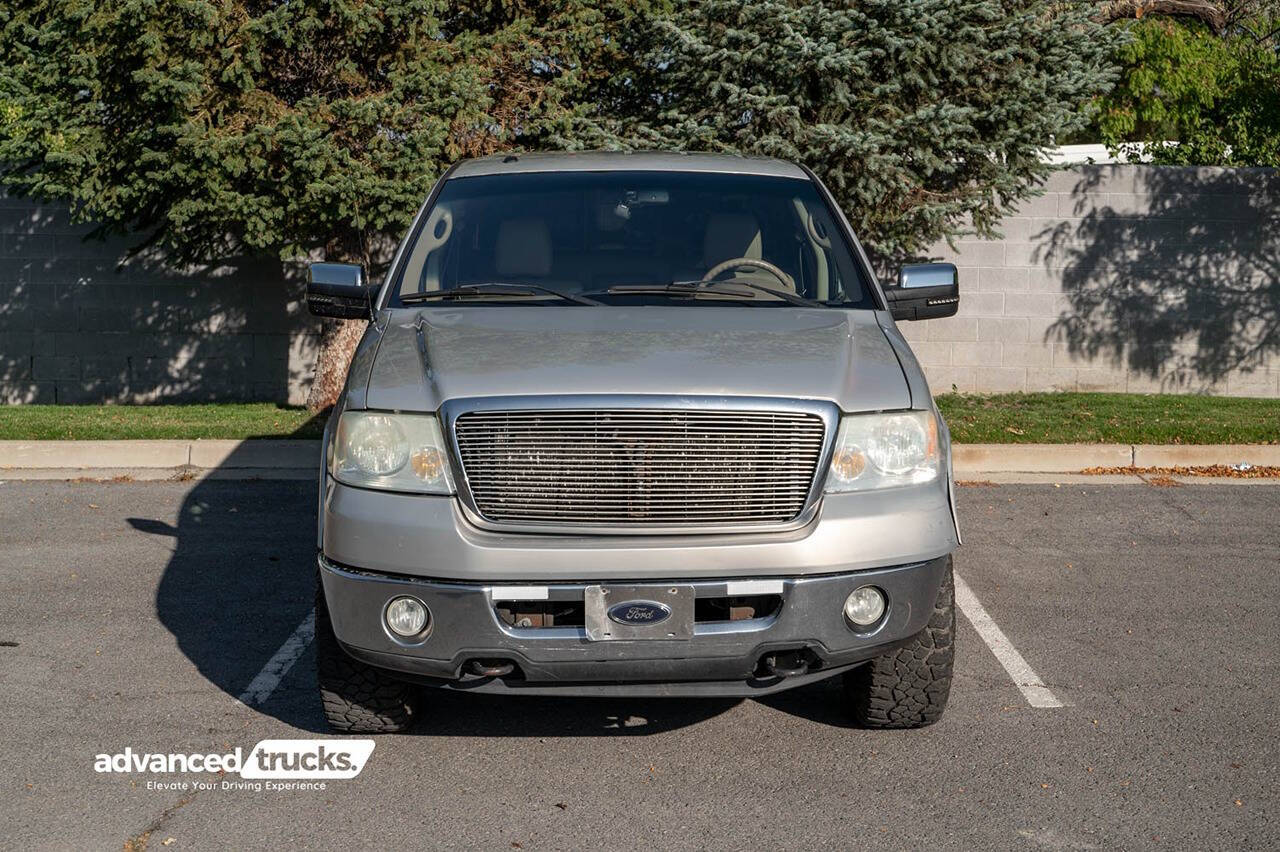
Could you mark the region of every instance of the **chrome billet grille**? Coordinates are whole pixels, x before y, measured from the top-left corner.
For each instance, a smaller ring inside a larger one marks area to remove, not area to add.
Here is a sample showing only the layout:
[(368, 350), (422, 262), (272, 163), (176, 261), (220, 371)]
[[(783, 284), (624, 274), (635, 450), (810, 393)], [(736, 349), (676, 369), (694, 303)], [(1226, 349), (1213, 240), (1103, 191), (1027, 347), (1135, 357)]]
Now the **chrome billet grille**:
[(660, 526), (669, 527), (785, 523), (798, 517), (806, 505), (823, 450), (826, 426), (823, 418), (810, 412), (637, 409), (549, 410), (473, 411), (458, 415), (454, 425), (456, 446), (474, 505), (483, 517), (493, 522), (590, 526)]

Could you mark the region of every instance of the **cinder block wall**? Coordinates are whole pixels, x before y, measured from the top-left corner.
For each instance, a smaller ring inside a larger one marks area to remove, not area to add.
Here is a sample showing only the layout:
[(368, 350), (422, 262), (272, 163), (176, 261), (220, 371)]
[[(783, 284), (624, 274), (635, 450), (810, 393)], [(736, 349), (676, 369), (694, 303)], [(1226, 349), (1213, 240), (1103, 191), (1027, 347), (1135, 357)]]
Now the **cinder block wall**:
[[(935, 246), (934, 256), (960, 266), (962, 298), (957, 318), (902, 324), (936, 391), (1102, 390), (1280, 396), (1280, 180), (1274, 171), (1121, 166), (1084, 166), (1053, 173), (1042, 196), (1029, 201), (1004, 221), (1002, 239)], [(0, 197), (0, 400), (7, 403), (196, 400), (303, 401), (312, 375), (318, 325), (305, 314), (298, 274), (269, 259), (235, 259), (207, 268), (176, 268), (155, 257), (124, 263), (128, 240), (88, 241), (60, 207)]]
[(1045, 195), (1028, 201), (1002, 223), (1003, 239), (936, 245), (933, 255), (960, 267), (961, 309), (955, 318), (900, 324), (928, 374), (933, 392), (1063, 390), (1196, 393), (1280, 397), (1280, 179), (1274, 170), (1185, 168), (1121, 165), (1080, 167), (1055, 172), (1045, 184)]
[(72, 224), (65, 208), (0, 196), (0, 403), (59, 403), (254, 400), (298, 403), (304, 401), (312, 375), (318, 325), (305, 312), (299, 274), (271, 258), (231, 258), (217, 265), (178, 268), (153, 255), (128, 260), (129, 239), (85, 240), (89, 228)]

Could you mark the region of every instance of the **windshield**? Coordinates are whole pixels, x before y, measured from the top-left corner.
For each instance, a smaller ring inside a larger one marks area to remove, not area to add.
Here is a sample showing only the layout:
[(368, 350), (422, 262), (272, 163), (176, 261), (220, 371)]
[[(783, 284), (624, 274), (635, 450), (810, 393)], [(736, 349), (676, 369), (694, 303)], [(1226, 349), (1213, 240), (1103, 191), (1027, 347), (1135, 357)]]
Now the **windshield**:
[[(806, 300), (849, 308), (875, 308), (863, 271), (814, 183), (806, 179), (715, 173), (612, 171), (507, 174), (448, 179), (413, 235), (395, 277), (388, 306), (531, 301), (541, 304), (576, 304), (550, 293), (589, 295), (603, 304), (748, 304), (754, 307), (791, 307)], [(423, 294), (468, 287), (454, 300), (434, 300)], [(723, 283), (688, 285), (707, 279)]]

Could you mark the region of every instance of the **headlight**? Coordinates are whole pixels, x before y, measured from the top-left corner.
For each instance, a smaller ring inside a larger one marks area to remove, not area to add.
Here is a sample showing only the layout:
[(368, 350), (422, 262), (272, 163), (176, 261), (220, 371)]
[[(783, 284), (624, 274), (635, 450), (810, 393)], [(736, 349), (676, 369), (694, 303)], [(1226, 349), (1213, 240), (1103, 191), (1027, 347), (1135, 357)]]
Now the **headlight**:
[(334, 438), (329, 471), (340, 483), (362, 487), (439, 494), (453, 494), (453, 486), (438, 420), (433, 414), (395, 414), (379, 412), (352, 411), (341, 414)]
[(826, 484), (827, 493), (869, 490), (928, 482), (937, 478), (940, 465), (939, 439), (937, 423), (932, 411), (910, 411), (890, 414), (865, 414), (845, 416), (841, 421)]

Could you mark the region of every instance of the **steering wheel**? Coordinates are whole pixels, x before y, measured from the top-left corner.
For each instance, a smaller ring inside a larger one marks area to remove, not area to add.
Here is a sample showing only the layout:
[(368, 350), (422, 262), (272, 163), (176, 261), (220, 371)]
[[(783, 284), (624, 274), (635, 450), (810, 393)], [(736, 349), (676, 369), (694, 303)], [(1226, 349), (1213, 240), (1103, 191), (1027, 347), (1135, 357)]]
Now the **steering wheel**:
[(773, 263), (757, 258), (740, 257), (723, 261), (715, 265), (703, 275), (701, 281), (711, 281), (726, 270), (744, 267), (754, 267), (769, 273), (779, 280), (784, 286), (793, 292), (797, 291), (794, 279)]

